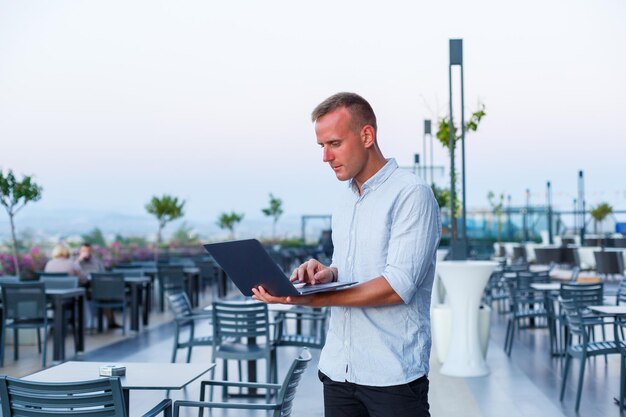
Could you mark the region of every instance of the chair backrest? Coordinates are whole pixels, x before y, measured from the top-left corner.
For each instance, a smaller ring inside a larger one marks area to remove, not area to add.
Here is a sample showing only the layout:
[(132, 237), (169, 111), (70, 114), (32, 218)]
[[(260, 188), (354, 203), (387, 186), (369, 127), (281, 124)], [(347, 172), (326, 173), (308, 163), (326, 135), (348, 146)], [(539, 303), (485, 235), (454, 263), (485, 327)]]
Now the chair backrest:
[(179, 265), (158, 265), (158, 279), (160, 284), (165, 291), (176, 291), (184, 289), (184, 280), (185, 276), (184, 271), (184, 267)]
[(588, 334), (585, 328), (583, 315), (581, 306), (571, 299), (564, 299), (559, 296), (559, 302), (561, 306), (561, 309), (565, 315), (569, 330), (571, 334), (582, 338), (582, 342), (586, 345), (588, 342)]
[(623, 275), (624, 271), (624, 265), (623, 256), (621, 251), (595, 251), (594, 255), (596, 263), (596, 270), (598, 274), (614, 274)]
[(247, 302), (230, 302), (216, 301), (212, 303), (214, 346), (219, 346), (226, 340), (245, 338), (264, 338), (269, 342), (269, 320), (267, 304), (260, 302), (251, 303)]
[(172, 292), (168, 294), (167, 298), (170, 308), (174, 315), (175, 319), (179, 320), (192, 315), (192, 307), (190, 302), (185, 292), (183, 291), (179, 291), (177, 292)]
[(3, 417), (50, 416), (67, 416), (120, 417), (127, 417), (120, 381), (118, 377), (102, 378), (90, 381), (65, 383), (36, 382), (23, 380), (2, 375), (0, 379), (0, 398)]
[(281, 407), (274, 414), (275, 416), (286, 417), (290, 416), (293, 408), (293, 402), (298, 384), (311, 359), (311, 355), (307, 348), (303, 349), (298, 358), (295, 359), (286, 375), (281, 388), (279, 391), (277, 400)]
[(199, 273), (202, 279), (210, 281), (215, 282), (217, 275), (217, 269), (215, 263), (211, 261), (205, 260), (195, 261), (195, 265), (199, 268)]
[(616, 305), (619, 305), (623, 303), (626, 303), (626, 279), (623, 279), (620, 283), (619, 287), (616, 294)]
[(39, 279), (43, 277), (66, 277), (70, 275), (66, 272), (50, 272), (40, 271), (36, 271), (36, 274)]
[(626, 326), (626, 316), (616, 316), (614, 323), (614, 339), (617, 343), (616, 344), (619, 352), (622, 356), (626, 356), (626, 340), (625, 336)]
[(44, 284), (46, 289), (68, 289), (77, 288), (79, 285), (79, 278), (76, 276), (53, 276), (43, 275), (39, 278)]
[(134, 268), (114, 268), (111, 272), (124, 274), (123, 275), (126, 277), (144, 277), (145, 273), (144, 269), (137, 267), (138, 268), (132, 267)]
[(142, 265), (136, 264), (117, 264), (115, 267), (115, 269), (127, 270), (128, 269), (141, 269), (142, 267)]
[(114, 301), (123, 302), (125, 299), (125, 288), (124, 275), (121, 273), (91, 273), (91, 280), (92, 300), (97, 301)]
[(579, 306), (584, 307), (592, 305), (603, 305), (603, 283), (562, 283), (559, 294), (562, 299), (567, 300), (571, 300)]
[(19, 283), (7, 283), (2, 285), (2, 295), (4, 315), (4, 319), (21, 320), (47, 320), (47, 315), (46, 311), (47, 307), (45, 291), (45, 287), (43, 282), (23, 282)]
[(521, 260), (526, 263), (527, 258), (527, 254), (525, 246), (521, 245), (517, 246), (513, 246), (513, 260)]

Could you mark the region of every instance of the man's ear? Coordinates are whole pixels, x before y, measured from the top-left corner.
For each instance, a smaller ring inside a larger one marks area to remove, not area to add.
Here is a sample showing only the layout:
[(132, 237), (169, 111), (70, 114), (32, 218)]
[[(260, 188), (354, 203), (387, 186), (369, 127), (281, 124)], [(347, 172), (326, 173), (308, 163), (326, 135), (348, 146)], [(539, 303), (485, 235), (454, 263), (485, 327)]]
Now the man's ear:
[(374, 129), (371, 125), (365, 125), (362, 129), (360, 133), (361, 135), (361, 139), (363, 143), (366, 148), (369, 148), (375, 144), (376, 139), (376, 135)]

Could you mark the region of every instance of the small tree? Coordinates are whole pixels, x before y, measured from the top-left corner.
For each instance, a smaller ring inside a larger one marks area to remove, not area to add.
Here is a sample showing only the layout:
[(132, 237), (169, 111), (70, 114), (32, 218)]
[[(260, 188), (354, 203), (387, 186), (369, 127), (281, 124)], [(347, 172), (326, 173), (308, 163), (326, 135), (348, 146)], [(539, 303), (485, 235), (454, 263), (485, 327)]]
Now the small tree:
[(17, 180), (12, 170), (8, 170), (6, 175), (0, 169), (0, 203), (4, 206), (9, 217), (11, 230), (13, 257), (15, 272), (18, 277), (20, 276), (17, 248), (17, 242), (14, 219), (15, 215), (30, 201), (38, 201), (42, 195), (42, 187), (33, 182), (31, 176), (23, 176), (22, 181)]
[(101, 247), (106, 247), (106, 240), (101, 230), (96, 227), (89, 232), (81, 235), (83, 243), (88, 243), (93, 245), (97, 245)]
[(228, 213), (222, 212), (218, 218), (217, 225), (222, 229), (226, 229), (230, 231), (230, 238), (233, 239), (235, 238), (235, 228), (236, 224), (242, 221), (244, 217), (243, 213), (240, 214), (233, 211), (234, 212)]
[(199, 243), (199, 237), (194, 231), (192, 227), (188, 226), (186, 222), (183, 222), (173, 234), (172, 233), (171, 243), (175, 245), (182, 246), (188, 246), (195, 245)]
[(497, 240), (499, 243), (501, 239), (502, 227), (502, 223), (501, 218), (503, 213), (504, 201), (504, 194), (500, 193), (496, 202), (495, 195), (492, 191), (488, 191), (487, 198), (490, 205), (496, 218), (497, 224)]
[[(435, 135), (444, 148), (445, 148), (450, 152), (455, 152), (457, 142), (461, 140), (461, 136), (456, 126), (451, 126), (449, 118), (444, 117), (438, 120), (438, 130)], [(480, 109), (472, 113), (469, 120), (465, 125), (465, 132), (476, 132), (483, 117), (486, 116), (485, 108), (484, 104), (479, 104)], [(452, 203), (453, 208), (451, 214), (452, 222), (456, 218), (458, 210), (460, 206), (460, 200), (458, 197), (458, 193), (455, 192), (455, 197)], [(450, 188), (456, 190), (456, 172), (453, 172)], [(452, 149), (450, 149), (450, 129), (452, 129), (453, 138)]]
[(269, 207), (262, 209), (263, 214), (269, 217), (273, 217), (272, 232), (272, 238), (276, 240), (276, 225), (280, 217), (283, 213), (282, 204), (282, 200), (273, 196), (270, 192), (269, 196), (270, 200), (269, 201)]
[(183, 216), (184, 214), (183, 210), (185, 202), (184, 200), (179, 202), (178, 198), (168, 195), (164, 195), (160, 198), (154, 196), (151, 200), (145, 207), (148, 212), (156, 217), (158, 221), (158, 226), (156, 248), (154, 257), (156, 262), (158, 259), (158, 254), (162, 239), (162, 231), (168, 222), (170, 222)]
[(598, 225), (602, 223), (608, 215), (613, 212), (612, 206), (605, 202), (603, 202), (591, 209), (590, 213), (594, 221), (594, 233), (597, 233)]

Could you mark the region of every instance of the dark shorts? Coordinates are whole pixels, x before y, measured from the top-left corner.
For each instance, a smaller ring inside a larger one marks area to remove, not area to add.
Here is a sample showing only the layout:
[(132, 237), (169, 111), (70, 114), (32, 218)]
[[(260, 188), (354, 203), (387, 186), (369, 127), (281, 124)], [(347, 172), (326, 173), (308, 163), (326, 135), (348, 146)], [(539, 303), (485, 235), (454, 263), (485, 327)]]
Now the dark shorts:
[(325, 417), (412, 417), (430, 417), (428, 399), (429, 380), (424, 376), (406, 384), (391, 386), (379, 387), (354, 384), (349, 382), (335, 382), (321, 372), (317, 373), (324, 387)]

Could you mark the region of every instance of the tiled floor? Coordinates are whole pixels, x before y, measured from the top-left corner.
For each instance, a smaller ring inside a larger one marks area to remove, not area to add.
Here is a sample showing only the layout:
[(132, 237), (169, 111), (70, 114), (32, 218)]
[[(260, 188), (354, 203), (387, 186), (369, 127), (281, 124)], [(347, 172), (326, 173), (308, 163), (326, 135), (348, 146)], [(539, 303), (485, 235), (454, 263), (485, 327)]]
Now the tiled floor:
[[(456, 378), (444, 376), (439, 373), (439, 363), (436, 357), (431, 357), (430, 391), (431, 413), (433, 417), (536, 417), (571, 416), (596, 417), (619, 416), (619, 408), (612, 403), (619, 386), (619, 357), (609, 357), (606, 365), (603, 358), (589, 360), (586, 372), (580, 414), (574, 413), (575, 386), (578, 374), (576, 363), (569, 378), (565, 401), (561, 403), (558, 399), (561, 379), (561, 366), (558, 358), (551, 358), (547, 352), (548, 335), (546, 329), (523, 330), (517, 338), (510, 359), (502, 352), (506, 317), (494, 311), (487, 360), (491, 371), (488, 376), (477, 378)], [(167, 313), (155, 315), (149, 330), (125, 337), (116, 332), (89, 338), (88, 348), (93, 349), (79, 359), (116, 362), (122, 361), (169, 362), (171, 351), (173, 326), (168, 324), (171, 316)], [(294, 416), (323, 416), (322, 388), (317, 378), (316, 369), (319, 352), (313, 351), (313, 359), (299, 387), (294, 410)], [(160, 399), (168, 395), (174, 399), (188, 398), (197, 400), (199, 387), (197, 382), (190, 385), (187, 390), (167, 392), (137, 391), (131, 393), (131, 415), (139, 415)], [(17, 377), (36, 371), (40, 366), (40, 357), (33, 348), (22, 352), (22, 358), (17, 363), (12, 361), (10, 350), (7, 351), (7, 366), (0, 371)], [(297, 348), (282, 348), (279, 354), (279, 376), (284, 375), (291, 361), (299, 353)], [(191, 361), (210, 361), (211, 348), (195, 348)], [(211, 414), (216, 417), (222, 416), (259, 415), (240, 412), (221, 412), (216, 410)], [(216, 376), (220, 375), (219, 363)], [(209, 330), (208, 326), (199, 332)], [(180, 362), (184, 355), (179, 355)]]

